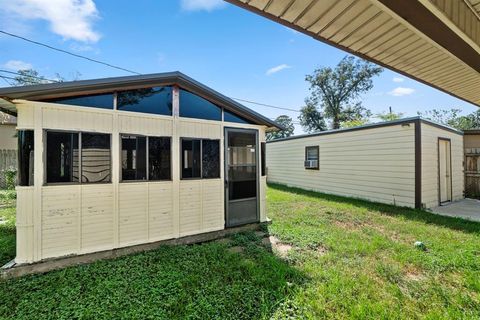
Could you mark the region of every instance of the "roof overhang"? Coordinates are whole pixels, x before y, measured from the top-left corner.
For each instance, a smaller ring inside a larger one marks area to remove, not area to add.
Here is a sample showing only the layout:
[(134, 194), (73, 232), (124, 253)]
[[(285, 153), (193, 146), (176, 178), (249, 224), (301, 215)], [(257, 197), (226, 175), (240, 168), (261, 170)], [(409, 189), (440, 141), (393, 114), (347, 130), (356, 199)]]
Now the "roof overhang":
[(480, 106), (480, 0), (425, 0), (411, 1), (387, 0), (225, 0), (231, 3), (306, 34), (316, 39), (378, 64), (471, 103)]
[(170, 72), (168, 73), (162, 73), (132, 76), (65, 82), (14, 87), (0, 88), (0, 110), (11, 115), (16, 115), (15, 99), (38, 101), (56, 98), (83, 95), (87, 95), (126, 90), (156, 86), (175, 85), (185, 89), (202, 97), (257, 124), (266, 126), (273, 129), (277, 128), (282, 130), (284, 128), (275, 122), (264, 116), (210, 88), (180, 72)]

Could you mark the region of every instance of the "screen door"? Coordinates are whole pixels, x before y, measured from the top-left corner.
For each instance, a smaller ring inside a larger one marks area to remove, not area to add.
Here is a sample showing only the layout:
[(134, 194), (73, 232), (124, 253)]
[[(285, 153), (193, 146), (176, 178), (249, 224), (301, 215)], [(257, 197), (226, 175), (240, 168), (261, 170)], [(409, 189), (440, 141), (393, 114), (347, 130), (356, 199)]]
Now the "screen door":
[(226, 163), (225, 168), (225, 188), (226, 210), (226, 226), (230, 227), (259, 221), (258, 206), (258, 135), (256, 130), (225, 128), (225, 159)]
[(450, 140), (444, 139), (439, 139), (439, 157), (438, 161), (439, 165), (439, 188), (440, 202), (441, 204), (452, 200), (452, 186), (451, 163), (451, 144)]

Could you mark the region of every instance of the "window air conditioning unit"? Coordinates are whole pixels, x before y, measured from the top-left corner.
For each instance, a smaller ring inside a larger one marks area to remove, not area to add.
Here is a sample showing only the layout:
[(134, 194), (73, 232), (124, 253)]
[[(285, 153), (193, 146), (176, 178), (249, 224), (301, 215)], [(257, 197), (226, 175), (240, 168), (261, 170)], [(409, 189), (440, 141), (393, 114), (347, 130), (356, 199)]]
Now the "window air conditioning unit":
[(305, 168), (318, 168), (318, 160), (306, 160), (304, 163)]

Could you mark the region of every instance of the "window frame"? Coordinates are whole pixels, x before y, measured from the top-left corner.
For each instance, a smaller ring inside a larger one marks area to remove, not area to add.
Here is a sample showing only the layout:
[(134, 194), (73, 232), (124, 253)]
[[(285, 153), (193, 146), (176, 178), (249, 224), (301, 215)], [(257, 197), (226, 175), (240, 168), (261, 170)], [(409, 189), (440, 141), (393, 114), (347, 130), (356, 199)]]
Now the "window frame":
[(260, 171), (261, 177), (267, 176), (266, 156), (266, 142), (260, 142), (260, 152), (261, 160), (260, 167), (261, 165)]
[(317, 153), (317, 157), (316, 162), (317, 160), (317, 165), (316, 167), (308, 168), (304, 165), (304, 169), (307, 170), (319, 170), (319, 166), (320, 162), (319, 163), (320, 157), (319, 146), (317, 145), (313, 146), (305, 146), (305, 153), (304, 162), (309, 161), (308, 156), (308, 150), (311, 149), (316, 149)]
[[(89, 185), (112, 184), (113, 182), (112, 175), (113, 167), (112, 144), (112, 133), (98, 132), (86, 131), (82, 131), (55, 129), (43, 129), (42, 136), (43, 134), (43, 158), (42, 156), (44, 173), (43, 178), (43, 186), (71, 185)], [(64, 133), (73, 134), (78, 133), (78, 142), (79, 150), (78, 155), (79, 169), (79, 181), (75, 182), (47, 182), (47, 156), (48, 132)], [(110, 181), (106, 182), (82, 182), (82, 142), (82, 133), (93, 134), (105, 134), (109, 135), (110, 139)]]
[[(151, 136), (139, 134), (121, 133), (119, 135), (119, 183), (135, 183), (144, 182), (144, 183), (148, 182), (152, 183), (159, 182), (164, 182), (173, 181), (173, 173), (172, 169), (173, 164), (172, 149), (172, 136), (157, 136), (151, 135)], [(145, 137), (146, 139), (146, 150), (145, 154), (146, 162), (146, 180), (140, 180), (137, 179), (133, 180), (124, 180), (122, 170), (122, 136), (126, 136)], [(170, 178), (168, 179), (154, 180), (150, 180), (149, 177), (150, 170), (149, 165), (149, 137), (160, 138), (168, 138), (170, 141)]]
[[(222, 179), (222, 164), (221, 152), (222, 154), (221, 145), (221, 139), (204, 138), (184, 137), (180, 137), (179, 153), (180, 165), (180, 180), (207, 180)], [(182, 169), (183, 159), (183, 140), (189, 141), (198, 140), (200, 141), (200, 177), (183, 177)], [(219, 145), (219, 173), (218, 177), (214, 177), (206, 178), (203, 177), (203, 140), (218, 141)]]

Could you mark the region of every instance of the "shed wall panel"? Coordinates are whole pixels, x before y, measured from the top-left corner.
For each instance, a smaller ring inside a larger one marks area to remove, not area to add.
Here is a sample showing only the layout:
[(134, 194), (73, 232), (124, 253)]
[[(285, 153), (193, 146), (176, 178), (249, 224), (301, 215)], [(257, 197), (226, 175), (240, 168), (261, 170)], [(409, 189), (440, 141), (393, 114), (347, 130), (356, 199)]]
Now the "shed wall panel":
[[(402, 206), (415, 207), (415, 161), (414, 138), (414, 126), (412, 122), (409, 126), (398, 125), (315, 136), (276, 142), (267, 144), (267, 155), (268, 181), (320, 192), (346, 196)], [(319, 146), (319, 170), (304, 169), (305, 151), (305, 146)]]
[(452, 200), (454, 201), (462, 199), (464, 194), (464, 170), (463, 165), (464, 159), (463, 136), (425, 123), (422, 123), (421, 131), (422, 133), (422, 202), (426, 208), (431, 208), (439, 205), (438, 155), (438, 138), (444, 138), (451, 139), (452, 178)]

